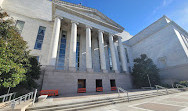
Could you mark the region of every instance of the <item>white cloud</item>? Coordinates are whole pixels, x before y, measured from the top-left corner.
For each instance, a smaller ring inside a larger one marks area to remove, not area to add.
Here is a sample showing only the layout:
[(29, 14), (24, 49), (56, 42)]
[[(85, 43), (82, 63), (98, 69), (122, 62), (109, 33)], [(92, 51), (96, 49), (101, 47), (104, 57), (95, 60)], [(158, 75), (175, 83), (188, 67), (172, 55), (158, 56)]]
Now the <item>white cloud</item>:
[(157, 11), (158, 11), (166, 7), (172, 3), (174, 1), (172, 0), (163, 0), (163, 2), (157, 7), (153, 10), (153, 15), (157, 13)]
[(162, 7), (163, 7), (167, 6), (173, 2), (173, 0), (163, 0), (163, 2), (161, 6)]

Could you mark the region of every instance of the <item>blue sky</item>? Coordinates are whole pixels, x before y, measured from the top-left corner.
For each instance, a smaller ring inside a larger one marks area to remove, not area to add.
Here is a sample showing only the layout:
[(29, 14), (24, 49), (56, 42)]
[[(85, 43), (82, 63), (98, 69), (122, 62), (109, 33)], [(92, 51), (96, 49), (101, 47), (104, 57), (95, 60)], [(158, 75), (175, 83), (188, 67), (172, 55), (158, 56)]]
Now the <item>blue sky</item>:
[(83, 6), (94, 8), (98, 10), (119, 24), (124, 27), (126, 31), (128, 31), (131, 35), (135, 35), (136, 34), (160, 18), (164, 15), (168, 16), (170, 19), (174, 21), (187, 31), (188, 31), (188, 0), (62, 0), (69, 2), (77, 4), (82, 3)]

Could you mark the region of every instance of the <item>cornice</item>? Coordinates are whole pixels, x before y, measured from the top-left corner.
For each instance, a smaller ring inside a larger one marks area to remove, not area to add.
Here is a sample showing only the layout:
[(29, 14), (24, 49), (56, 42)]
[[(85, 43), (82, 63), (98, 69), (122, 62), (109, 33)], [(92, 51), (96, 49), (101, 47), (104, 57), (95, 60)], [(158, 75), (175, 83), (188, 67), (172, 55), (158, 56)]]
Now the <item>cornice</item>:
[[(120, 29), (120, 30), (124, 30), (124, 28), (109, 18), (96, 9), (91, 8), (80, 5), (75, 4), (63, 1), (58, 0), (54, 0), (51, 2), (54, 2), (52, 3), (60, 6), (64, 6), (62, 5), (66, 6), (66, 5), (70, 7), (70, 6), (73, 7), (74, 7), (86, 10), (86, 11), (90, 11), (97, 14), (98, 15), (102, 17), (108, 21), (110, 23), (106, 23), (107, 24), (111, 23), (112, 24), (116, 27)], [(101, 20), (95, 19), (99, 21)], [(86, 16), (85, 13), (84, 15)], [(102, 20), (101, 22), (103, 22)]]

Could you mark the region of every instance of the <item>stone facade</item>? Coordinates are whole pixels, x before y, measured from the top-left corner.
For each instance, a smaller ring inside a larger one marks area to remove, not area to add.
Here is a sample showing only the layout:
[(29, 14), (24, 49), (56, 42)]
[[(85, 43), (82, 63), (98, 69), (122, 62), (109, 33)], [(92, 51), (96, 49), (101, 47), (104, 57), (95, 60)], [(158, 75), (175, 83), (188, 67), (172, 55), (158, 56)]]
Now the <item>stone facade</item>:
[[(130, 71), (134, 64), (133, 59), (140, 56), (142, 54), (147, 54), (160, 69), (161, 78), (164, 82), (169, 83), (176, 81), (188, 79), (187, 73), (188, 65), (188, 58), (187, 60), (188, 52), (188, 36), (187, 32), (165, 16), (160, 19), (133, 37), (128, 32), (124, 31), (124, 28), (107, 17), (100, 12), (98, 10), (58, 0), (54, 0), (50, 1), (46, 0), (0, 0), (0, 5), (10, 16), (14, 18), (15, 22), (20, 21), (24, 21), (24, 26), (21, 34), (25, 41), (27, 41), (32, 55), (39, 57), (39, 61), (42, 66), (43, 72), (41, 76), (41, 81), (39, 80), (42, 86), (42, 90), (55, 89), (59, 90), (60, 95), (64, 95), (72, 93), (77, 93), (79, 86), (78, 80), (85, 80), (85, 84), (86, 92), (96, 92), (96, 80), (102, 80), (103, 91), (106, 92), (110, 91), (112, 86), (110, 80), (115, 80), (116, 87), (121, 87), (125, 89), (130, 89), (132, 86)], [(34, 49), (35, 46), (40, 26), (45, 27), (45, 33), (41, 49)], [(65, 43), (61, 44), (63, 40)], [(59, 67), (59, 60), (61, 65)], [(61, 49), (62, 46), (65, 49)]]
[[(160, 70), (160, 72), (161, 78), (164, 83), (172, 84), (173, 82), (183, 80), (187, 80), (188, 78), (187, 71), (188, 57), (187, 53), (188, 49), (187, 44), (188, 38), (188, 33), (180, 27), (175, 23), (165, 16), (164, 16), (158, 20), (127, 41), (124, 42), (125, 46), (127, 46), (131, 49), (129, 53), (131, 56), (132, 62), (134, 58), (138, 57), (142, 54), (147, 54), (147, 56), (153, 60)], [(130, 66), (134, 65), (133, 61)]]
[[(127, 70), (126, 62), (124, 60), (123, 65), (120, 65), (121, 61), (118, 53), (117, 46), (122, 45), (121, 37), (117, 34), (123, 32), (124, 28), (119, 25), (95, 9), (90, 8), (65, 2), (58, 0), (49, 1), (47, 0), (26, 0), (14, 0), (16, 1), (8, 0), (4, 0), (1, 5), (2, 9), (6, 11), (10, 16), (14, 18), (16, 24), (17, 20), (25, 22), (21, 34), (26, 42), (27, 40), (32, 55), (39, 57), (39, 61), (42, 66), (43, 72), (41, 76), (41, 81), (39, 80), (42, 86), (42, 90), (58, 89), (60, 94), (64, 95), (72, 93), (77, 93), (79, 86), (78, 80), (84, 80), (87, 82), (85, 84), (86, 92), (96, 92), (97, 85), (96, 80), (102, 80), (102, 85), (104, 93), (110, 91), (112, 86), (111, 80), (115, 80), (115, 87), (121, 87), (126, 89), (131, 88), (131, 79), (130, 75)], [(45, 27), (45, 31), (42, 44), (41, 49), (35, 49), (40, 26)], [(66, 40), (65, 44), (61, 44), (63, 40), (62, 39), (64, 36)], [(59, 61), (63, 59), (64, 62), (59, 67)], [(122, 59), (124, 56), (124, 52), (120, 51)], [(60, 48), (64, 45), (64, 49)], [(64, 53), (60, 51), (65, 50)]]

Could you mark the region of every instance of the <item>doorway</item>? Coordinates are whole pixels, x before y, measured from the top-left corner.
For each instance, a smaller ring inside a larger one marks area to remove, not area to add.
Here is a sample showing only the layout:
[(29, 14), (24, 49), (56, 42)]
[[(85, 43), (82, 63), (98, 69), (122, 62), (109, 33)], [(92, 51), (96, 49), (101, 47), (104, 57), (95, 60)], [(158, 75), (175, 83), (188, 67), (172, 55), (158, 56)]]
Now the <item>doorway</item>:
[(112, 79), (111, 81), (110, 79), (111, 91), (114, 91), (118, 88), (116, 88), (116, 84), (115, 79)]
[(97, 79), (96, 82), (96, 92), (102, 92), (103, 90), (102, 83), (102, 79)]
[(86, 79), (78, 79), (78, 93), (85, 93), (86, 91)]

